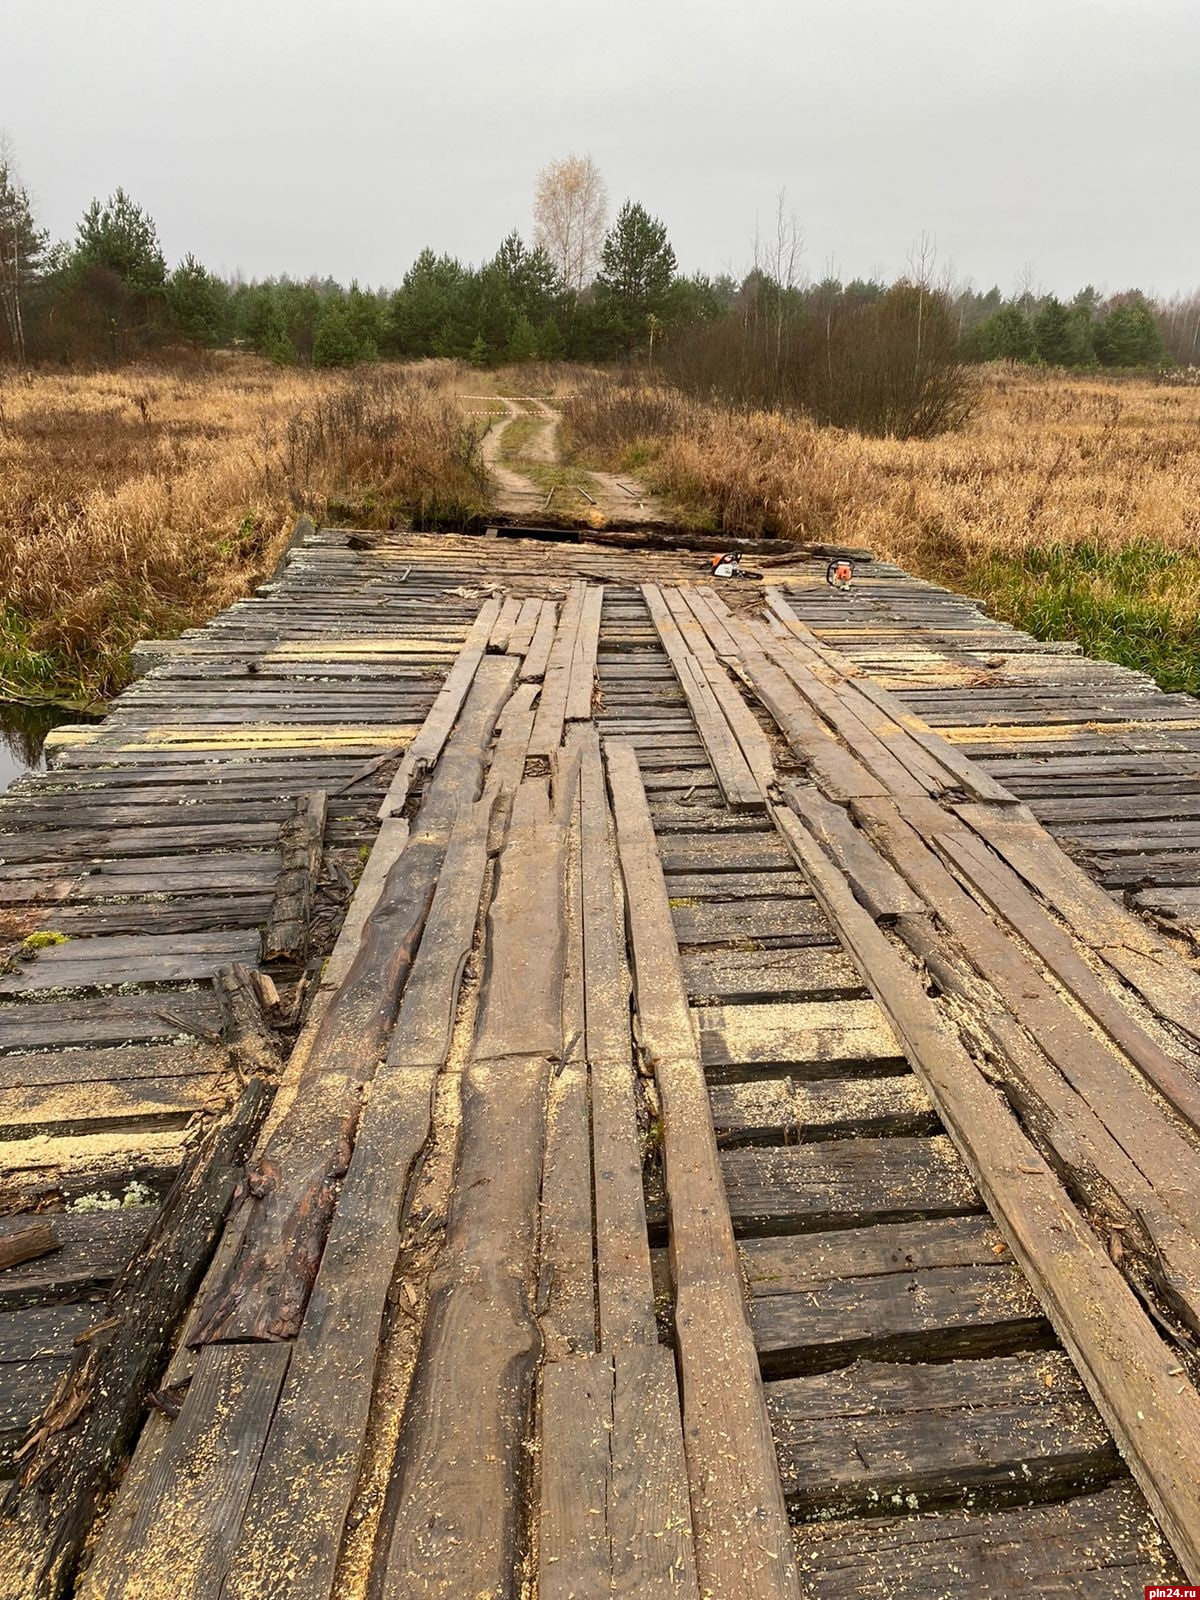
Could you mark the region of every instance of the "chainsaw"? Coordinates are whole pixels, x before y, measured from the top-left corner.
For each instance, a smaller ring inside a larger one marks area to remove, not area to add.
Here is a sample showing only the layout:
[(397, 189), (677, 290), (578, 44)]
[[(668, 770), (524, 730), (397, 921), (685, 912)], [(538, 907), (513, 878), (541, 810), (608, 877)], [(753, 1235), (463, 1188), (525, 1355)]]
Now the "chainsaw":
[(829, 562), (826, 573), (826, 582), (832, 588), (839, 591), (847, 592), (851, 590), (854, 574), (853, 566), (850, 560), (843, 558), (836, 558)]
[(711, 563), (711, 573), (714, 578), (738, 578), (761, 579), (762, 573), (741, 568), (741, 552), (730, 552), (713, 556)]

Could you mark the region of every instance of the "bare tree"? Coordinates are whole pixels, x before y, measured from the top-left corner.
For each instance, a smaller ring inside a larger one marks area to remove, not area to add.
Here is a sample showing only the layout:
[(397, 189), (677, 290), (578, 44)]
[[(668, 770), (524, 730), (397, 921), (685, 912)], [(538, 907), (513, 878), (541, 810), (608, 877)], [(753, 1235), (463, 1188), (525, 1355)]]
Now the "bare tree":
[(754, 267), (774, 283), (773, 318), (774, 369), (777, 383), (782, 380), (785, 333), (798, 309), (798, 291), (804, 284), (803, 261), (805, 249), (804, 231), (794, 210), (786, 209), (787, 191), (785, 186), (777, 192), (774, 237), (762, 242), (756, 229), (754, 245)]
[(919, 372), (923, 348), (926, 300), (933, 291), (937, 257), (937, 245), (925, 229), (911, 247), (908, 259), (909, 273), (911, 281), (918, 291), (918, 310), (916, 328), (916, 364)]
[(20, 184), (13, 159), (11, 143), (5, 131), (0, 128), (0, 311), (13, 356), (23, 364), (25, 359), (25, 339), (21, 292), (35, 277), (46, 243), (46, 234), (35, 227), (28, 193)]
[(547, 164), (538, 174), (534, 202), (534, 242), (544, 248), (555, 264), (568, 288), (580, 291), (595, 274), (603, 244), (607, 214), (607, 192), (601, 173), (590, 155), (581, 157), (573, 155)]

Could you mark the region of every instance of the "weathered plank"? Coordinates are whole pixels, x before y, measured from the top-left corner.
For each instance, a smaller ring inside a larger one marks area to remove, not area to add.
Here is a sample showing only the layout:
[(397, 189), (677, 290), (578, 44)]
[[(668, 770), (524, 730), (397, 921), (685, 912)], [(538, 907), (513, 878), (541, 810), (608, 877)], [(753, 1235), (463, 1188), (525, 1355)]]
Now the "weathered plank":
[(493, 598), (484, 602), (427, 717), (408, 748), (379, 810), (380, 822), (400, 814), (413, 785), (436, 762), (460, 715), (501, 610), (501, 600)]
[(170, 1340), (216, 1242), (235, 1179), (235, 1170), (256, 1134), (270, 1096), (261, 1080), (251, 1079), (228, 1117), (217, 1123), (184, 1168), (147, 1235), (145, 1244), (109, 1296), (105, 1329), (82, 1347), (40, 1422), (34, 1447), (0, 1509), (0, 1594), (7, 1600), (51, 1600), (67, 1590), (98, 1504), (144, 1413), (146, 1394), (162, 1364)]
[(211, 1288), (194, 1340), (291, 1337), (298, 1328), (317, 1268), (335, 1201), (337, 1181), (347, 1168), (358, 1118), (360, 1091), (384, 1053), (433, 896), (459, 804), (478, 796), (487, 746), (502, 705), (512, 689), (516, 663), (507, 656), (482, 660), (453, 738), (441, 756), (407, 844), (390, 869), (379, 898), (365, 922), (359, 952), (325, 1012), (287, 1111), (256, 1158), (242, 1206), (253, 1215), (225, 1283)]
[[(400, 1010), (387, 1061), (374, 1079), (286, 1379), (263, 1451), (223, 1592), (230, 1600), (268, 1600), (277, 1593), (279, 1573), (286, 1568), (294, 1600), (324, 1600), (333, 1590), (338, 1554), (366, 1437), (382, 1318), (399, 1248), (404, 1198), (415, 1162), (428, 1137), (434, 1078), (447, 1058), (462, 972), (474, 933), (487, 862), (488, 805), (483, 801), (460, 812)], [(212, 1508), (202, 1505), (195, 1516), (198, 1523)], [(340, 1440), (338, 1451), (328, 1451), (329, 1439)]]
[(1125, 1478), (1093, 1494), (1077, 1495), (1050, 1504), (999, 1510), (949, 1510), (805, 1523), (796, 1530), (797, 1558), (810, 1591), (824, 1600), (928, 1600), (928, 1596), (969, 1592), (985, 1600), (1005, 1600), (1015, 1593), (1051, 1593), (1069, 1600), (1110, 1600), (1114, 1594), (1140, 1594), (1148, 1584), (1172, 1585), (1181, 1581), (1180, 1570), (1135, 1486)]
[(685, 1446), (700, 1589), (736, 1599), (775, 1600), (800, 1594), (788, 1544), (787, 1520), (752, 1337), (747, 1323), (736, 1252), (704, 1082), (694, 1042), (663, 876), (633, 749), (619, 741), (609, 741), (606, 754), (632, 945), (640, 1043), (653, 1066), (662, 1101), (664, 1154), (671, 1223), (670, 1238)]
[(653, 584), (645, 584), (642, 592), (661, 641), (672, 663), (726, 803), (736, 808), (761, 808), (765, 802), (763, 792), (699, 660), (688, 646), (660, 591)]
[(704, 1066), (752, 1069), (777, 1067), (799, 1076), (826, 1076), (835, 1063), (840, 1071), (894, 1061), (902, 1054), (887, 1020), (873, 1000), (850, 1000), (832, 1008), (821, 1002), (737, 1004), (697, 1007), (694, 1014)]
[(395, 1516), (386, 1538), (380, 1589), (385, 1597), (443, 1595), (454, 1591), (511, 1596), (517, 1585), (515, 1554), (521, 1528), (525, 1422), (529, 1414), (539, 1337), (534, 1305), (535, 1254), (548, 1075), (562, 1052), (561, 990), (564, 959), (564, 828), (576, 787), (572, 772), (552, 803), (545, 780), (528, 779), (518, 791), (488, 918), (487, 961), (471, 1059), (463, 1070), (461, 1129), (443, 1251), (430, 1277), (428, 1308), (395, 1460)]
[[(77, 1589), (81, 1600), (121, 1600), (134, 1593), (142, 1600), (192, 1600), (219, 1594), (292, 1352), (287, 1344), (231, 1344), (209, 1346), (199, 1353), (179, 1411), (160, 1452), (144, 1461), (137, 1458), (107, 1519), (96, 1562), (84, 1574)], [(197, 1504), (212, 1509), (208, 1515), (195, 1516)]]
[(864, 1362), (832, 1372), (776, 1381), (767, 1387), (789, 1504), (801, 1514), (863, 1512), (900, 1500), (906, 1506), (969, 1505), (982, 1496), (1045, 1496), (1101, 1487), (1120, 1471), (1120, 1461), (1111, 1438), (1061, 1351), (924, 1365)]
[(739, 1144), (784, 1144), (838, 1137), (930, 1134), (938, 1131), (936, 1114), (920, 1082), (909, 1072), (884, 1077), (813, 1079), (774, 1078), (710, 1086), (714, 1125), (721, 1147)]
[(923, 1217), (940, 1217), (978, 1211), (979, 1195), (951, 1142), (944, 1136), (927, 1137), (850, 1138), (769, 1149), (750, 1147), (723, 1151), (721, 1161), (730, 1214), (741, 1234), (802, 1231)]
[(307, 952), (308, 936), (320, 873), (328, 804), (325, 792), (318, 791), (297, 799), (293, 813), (281, 828), (280, 841), (282, 868), (262, 938), (262, 961), (267, 962), (284, 960), (301, 965)]
[(1105, 1251), (956, 1037), (942, 1023), (916, 977), (853, 896), (814, 838), (802, 852), (814, 889), (890, 1019), (1006, 1237), (1184, 1565), (1191, 1574), (1200, 1570), (1200, 1455), (1191, 1442), (1200, 1436), (1200, 1399), (1190, 1385), (1176, 1382), (1173, 1357)]

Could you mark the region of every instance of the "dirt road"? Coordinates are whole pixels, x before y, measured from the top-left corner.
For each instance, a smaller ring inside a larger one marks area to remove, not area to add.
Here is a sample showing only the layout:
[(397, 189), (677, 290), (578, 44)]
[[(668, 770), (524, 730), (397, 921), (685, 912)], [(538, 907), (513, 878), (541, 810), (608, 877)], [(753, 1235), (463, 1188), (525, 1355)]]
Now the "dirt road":
[[(562, 481), (541, 482), (521, 471), (522, 465), (536, 468), (564, 468), (559, 438), (561, 414), (538, 399), (502, 399), (507, 414), (493, 423), (483, 441), (483, 456), (494, 485), (493, 509), (500, 515), (527, 518), (575, 516), (596, 526), (660, 523), (670, 521), (662, 504), (652, 498), (635, 479), (582, 469), (564, 474)], [(541, 425), (527, 439), (519, 453), (504, 461), (504, 435), (516, 419), (536, 418)]]

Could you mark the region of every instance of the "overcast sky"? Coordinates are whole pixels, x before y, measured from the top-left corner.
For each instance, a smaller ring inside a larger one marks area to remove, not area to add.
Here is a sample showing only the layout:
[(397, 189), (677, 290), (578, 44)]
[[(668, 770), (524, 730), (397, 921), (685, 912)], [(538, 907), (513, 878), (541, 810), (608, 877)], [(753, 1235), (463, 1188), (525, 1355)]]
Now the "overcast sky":
[(923, 229), (959, 278), (1013, 290), (1028, 266), (1035, 285), (1066, 294), (1088, 280), (1113, 291), (1134, 284), (1167, 293), (1200, 285), (1200, 208), (1195, 201), (1200, 137), (1200, 0), (686, 0), (45, 0), (0, 0), (0, 116), (46, 227), (66, 238), (89, 200), (122, 184), (155, 218), (170, 261), (191, 250), (221, 273), (318, 275), (394, 284), (424, 244), (479, 261), (515, 226), (528, 234), (536, 170), (557, 155), (590, 152), (603, 171), (614, 205), (632, 195), (665, 221), (683, 269), (743, 271), (782, 187), (805, 230), (808, 274), (898, 274)]

